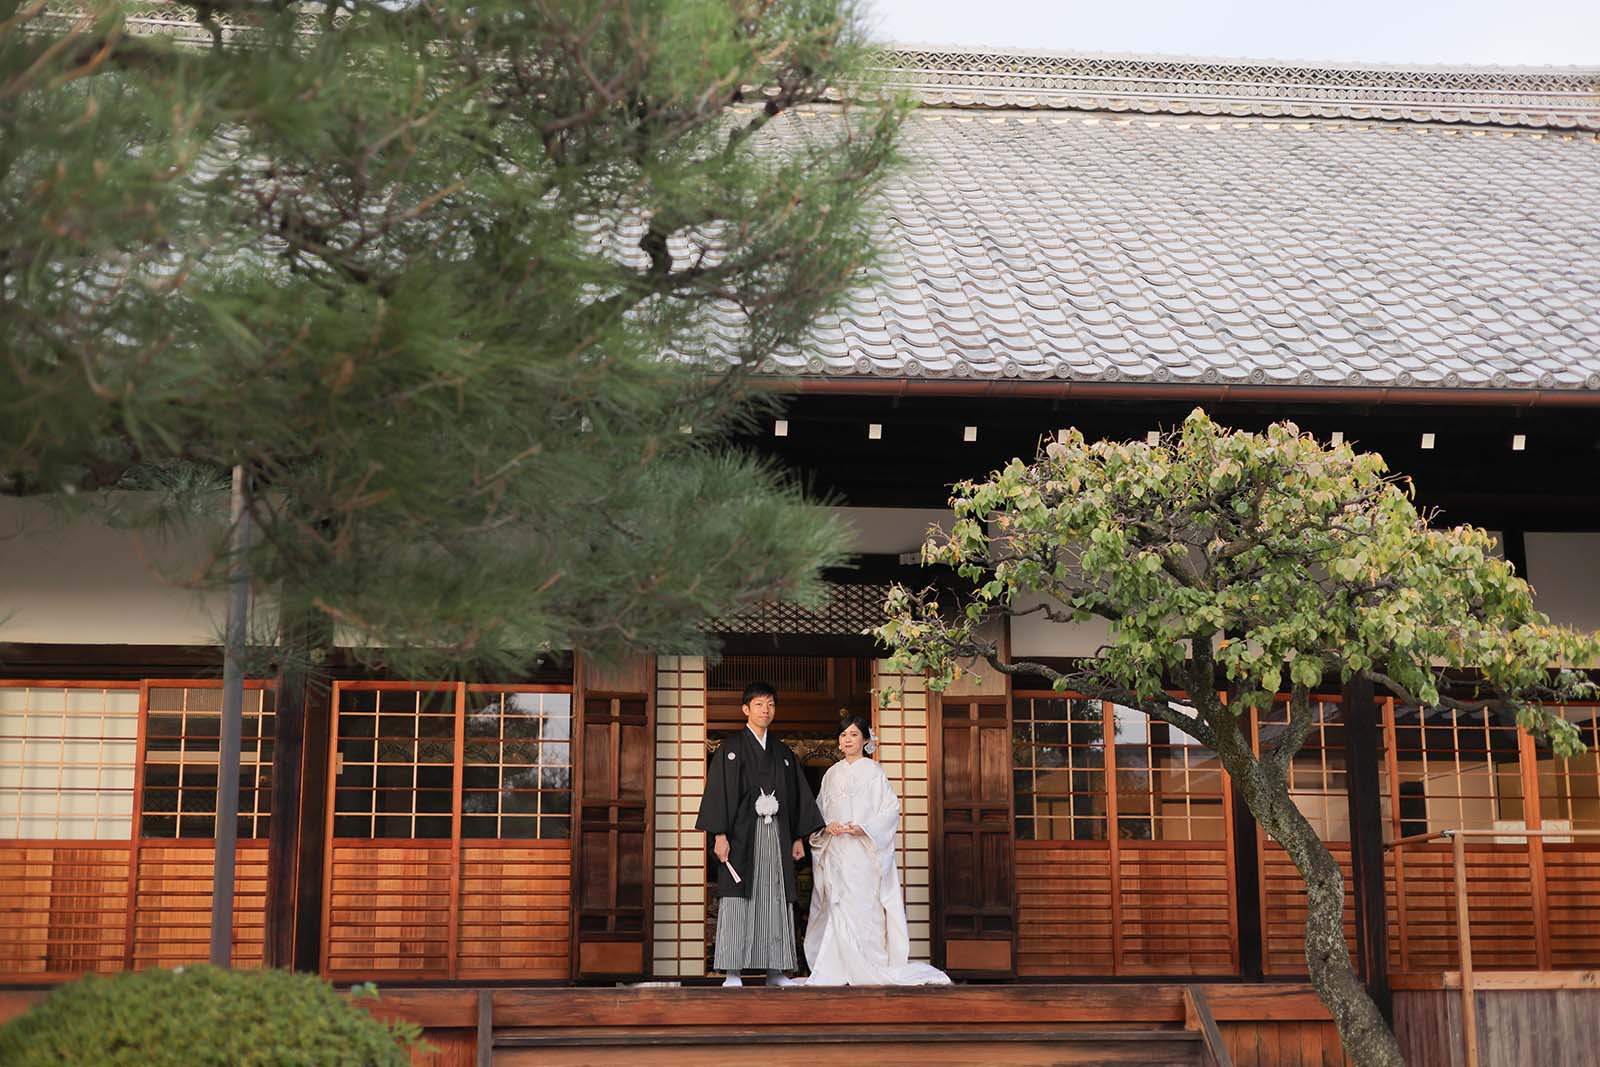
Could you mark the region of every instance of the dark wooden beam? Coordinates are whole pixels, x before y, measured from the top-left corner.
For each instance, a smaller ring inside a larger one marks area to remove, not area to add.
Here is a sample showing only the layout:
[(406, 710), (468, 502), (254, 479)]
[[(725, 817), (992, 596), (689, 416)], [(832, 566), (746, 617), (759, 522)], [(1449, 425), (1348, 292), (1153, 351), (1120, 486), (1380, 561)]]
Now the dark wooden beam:
[(1343, 694), (1348, 798), (1358, 950), (1368, 990), (1391, 1026), (1393, 1021), (1393, 1001), (1389, 982), (1387, 916), (1384, 880), (1384, 851), (1379, 768), (1382, 734), (1373, 685), (1368, 679), (1354, 678), (1345, 684)]
[(324, 852), (325, 831), (328, 817), (327, 806), (330, 745), (332, 732), (332, 685), (327, 679), (311, 680), (304, 691), (303, 746), (296, 867), (295, 906), (294, 969), (314, 973), (320, 970), (323, 871), (327, 858)]
[(721, 637), (721, 655), (781, 655), (850, 658), (880, 658), (887, 654), (872, 637), (853, 635), (755, 634), (730, 634)]
[(273, 736), (271, 810), (268, 835), (264, 962), (267, 967), (293, 968), (294, 958), (301, 824), (301, 787), (304, 765), (304, 741), (306, 706), (306, 680), (297, 673), (283, 672), (276, 698)]
[(0, 677), (16, 679), (42, 679), (125, 681), (152, 678), (177, 678), (200, 679), (221, 678), (222, 651), (219, 647), (176, 645), (139, 645), (0, 642)]
[(1235, 885), (1236, 889), (1234, 904), (1238, 931), (1239, 973), (1242, 978), (1258, 980), (1264, 975), (1264, 945), (1262, 923), (1262, 905), (1257, 824), (1238, 785), (1233, 782), (1231, 803)]

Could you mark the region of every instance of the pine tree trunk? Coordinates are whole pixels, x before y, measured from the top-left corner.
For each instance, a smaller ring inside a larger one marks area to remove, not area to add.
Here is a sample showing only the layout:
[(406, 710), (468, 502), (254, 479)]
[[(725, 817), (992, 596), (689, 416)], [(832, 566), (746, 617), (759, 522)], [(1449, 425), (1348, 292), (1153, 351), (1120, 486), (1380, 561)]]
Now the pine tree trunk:
[(1344, 878), (1337, 862), (1291, 799), (1285, 782), (1251, 759), (1249, 767), (1227, 768), (1241, 783), (1245, 800), (1261, 826), (1284, 848), (1304, 880), (1307, 889), (1306, 956), (1311, 984), (1333, 1017), (1346, 1056), (1355, 1067), (1405, 1067), (1398, 1042), (1355, 971), (1344, 935)]

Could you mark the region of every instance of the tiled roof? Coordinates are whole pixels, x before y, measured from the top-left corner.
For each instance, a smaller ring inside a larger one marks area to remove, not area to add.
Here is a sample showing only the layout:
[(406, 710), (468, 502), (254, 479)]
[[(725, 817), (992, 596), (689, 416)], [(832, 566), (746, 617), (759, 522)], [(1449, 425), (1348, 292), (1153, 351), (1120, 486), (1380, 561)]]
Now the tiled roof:
[[(814, 345), (770, 359), (767, 372), (820, 379), (983, 379), (1004, 382), (1538, 390), (1600, 400), (1600, 102), (1600, 68), (1422, 67), (1067, 54), (910, 46), (883, 49), (874, 62), (878, 78), (923, 104), (908, 122), (909, 171), (888, 190), (882, 276), (859, 294), (848, 313), (820, 324)], [(149, 0), (130, 11), (130, 30), (207, 41), (189, 6)], [(780, 116), (777, 137), (803, 137), (806, 124), (832, 121), (829, 108)], [(619, 259), (638, 261), (637, 224), (611, 233)]]
[(1355, 63), (1313, 65), (1278, 61), (1005, 51), (928, 46), (898, 46), (879, 51), (873, 63), (877, 76), (892, 88), (909, 92), (927, 106), (1100, 111), (1267, 117), (1324, 117), (1600, 129), (1600, 67), (1580, 68), (1403, 66)]
[[(821, 324), (813, 347), (768, 361), (768, 372), (824, 378), (973, 379), (1065, 382), (1600, 391), (1600, 144), (1593, 133), (1319, 119), (1306, 121), (921, 108), (908, 121), (906, 148), (912, 166), (886, 193), (885, 265), (845, 315)], [(779, 136), (798, 137), (829, 116), (789, 117)]]

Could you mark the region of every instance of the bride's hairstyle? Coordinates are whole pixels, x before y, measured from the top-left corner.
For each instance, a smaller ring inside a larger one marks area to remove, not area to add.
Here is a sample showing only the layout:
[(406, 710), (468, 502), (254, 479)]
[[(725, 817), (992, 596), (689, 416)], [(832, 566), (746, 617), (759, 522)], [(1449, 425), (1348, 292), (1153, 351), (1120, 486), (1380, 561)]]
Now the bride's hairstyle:
[[(863, 738), (863, 742), (871, 743), (873, 734), (867, 717), (852, 714), (842, 717), (837, 732), (841, 734), (852, 725), (856, 726)], [(873, 748), (869, 747), (866, 751), (871, 752)]]

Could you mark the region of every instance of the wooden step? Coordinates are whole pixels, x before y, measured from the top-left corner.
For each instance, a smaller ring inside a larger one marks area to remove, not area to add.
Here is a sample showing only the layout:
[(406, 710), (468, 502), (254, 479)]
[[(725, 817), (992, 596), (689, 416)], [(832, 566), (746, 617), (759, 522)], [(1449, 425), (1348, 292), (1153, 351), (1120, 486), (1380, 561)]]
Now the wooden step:
[(874, 1028), (866, 1031), (846, 1021), (825, 1021), (809, 1027), (777, 1026), (666, 1027), (594, 1029), (538, 1028), (495, 1032), (493, 1067), (686, 1067), (710, 1062), (759, 1063), (766, 1067), (806, 1067), (815, 1063), (881, 1067), (972, 1067), (979, 1064), (1001, 1067), (1201, 1067), (1203, 1042), (1194, 1032), (1168, 1029), (1125, 1030), (1085, 1029), (1050, 1031), (1037, 1028)]

